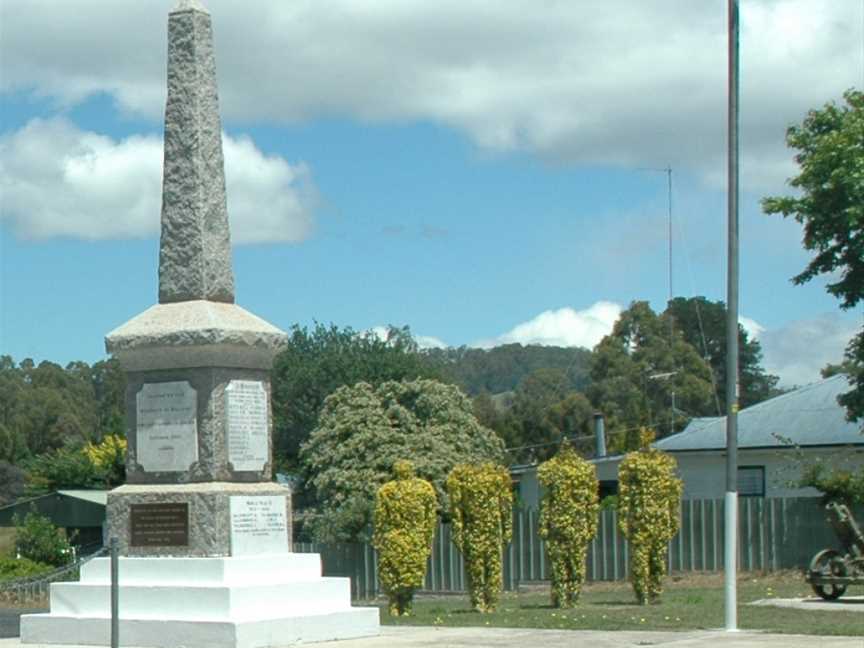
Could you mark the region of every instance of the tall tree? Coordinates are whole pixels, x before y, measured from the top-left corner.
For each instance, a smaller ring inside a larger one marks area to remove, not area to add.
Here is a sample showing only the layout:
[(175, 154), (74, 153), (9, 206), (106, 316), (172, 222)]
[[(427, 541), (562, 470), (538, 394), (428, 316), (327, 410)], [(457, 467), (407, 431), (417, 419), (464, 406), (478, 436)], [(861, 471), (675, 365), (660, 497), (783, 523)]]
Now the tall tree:
[[(670, 331), (667, 319), (654, 313), (647, 302), (636, 301), (622, 313), (611, 334), (604, 337), (594, 350), (588, 396), (594, 406), (606, 415), (612, 446), (620, 450), (633, 448), (622, 447), (621, 440), (627, 432), (635, 432), (643, 425), (654, 427), (660, 437), (682, 429), (690, 417), (711, 415), (715, 409), (710, 367), (677, 328)], [(637, 442), (636, 435), (632, 433), (633, 445)]]
[(508, 461), (512, 463), (522, 463), (542, 461), (554, 455), (558, 450), (563, 438), (584, 437), (590, 433), (593, 410), (587, 398), (582, 393), (570, 390), (566, 372), (562, 369), (538, 369), (527, 375), (515, 391), (511, 406), (507, 411), (500, 428), (495, 428), (504, 439), (508, 449)]
[(426, 355), (441, 366), (445, 376), (460, 386), (468, 395), (475, 396), (485, 392), (495, 394), (515, 390), (528, 375), (539, 369), (558, 369), (566, 372), (566, 386), (568, 390), (582, 390), (587, 382), (591, 353), (585, 348), (530, 345), (511, 343), (487, 349), (465, 347), (427, 350)]
[[(815, 254), (804, 270), (793, 278), (793, 283), (802, 284), (824, 274), (828, 279), (826, 289), (841, 301), (841, 309), (852, 309), (864, 299), (864, 92), (851, 88), (844, 93), (845, 105), (829, 102), (820, 109), (809, 111), (802, 123), (788, 127), (786, 138), (787, 145), (797, 151), (795, 158), (800, 172), (788, 182), (797, 191), (795, 195), (766, 197), (761, 201), (764, 212), (793, 218), (804, 226), (803, 248)], [(864, 418), (864, 329), (850, 343), (846, 351), (846, 364), (855, 388), (838, 399), (847, 409), (849, 419), (855, 421)]]
[[(669, 302), (663, 316), (668, 319), (671, 315), (675, 326), (684, 335), (684, 340), (694, 347), (711, 367), (716, 398), (715, 405), (717, 416), (726, 411), (726, 351), (727, 347), (726, 330), (727, 309), (722, 301), (712, 302), (703, 296), (690, 298), (678, 297)], [(739, 323), (738, 330), (740, 398), (741, 407), (746, 407), (780, 394), (777, 387), (778, 377), (767, 373), (762, 366), (762, 350), (759, 341), (751, 338), (745, 329)]]
[(390, 327), (387, 339), (382, 339), (373, 332), (356, 332), (349, 327), (325, 326), (319, 323), (311, 330), (294, 326), (287, 347), (276, 358), (272, 375), (272, 384), (275, 438), (276, 464), (290, 470), (297, 469), (299, 447), (309, 436), (314, 427), (326, 397), (342, 386), (355, 384), (362, 381), (375, 385), (391, 380), (439, 377), (440, 371), (421, 354), (408, 329)]

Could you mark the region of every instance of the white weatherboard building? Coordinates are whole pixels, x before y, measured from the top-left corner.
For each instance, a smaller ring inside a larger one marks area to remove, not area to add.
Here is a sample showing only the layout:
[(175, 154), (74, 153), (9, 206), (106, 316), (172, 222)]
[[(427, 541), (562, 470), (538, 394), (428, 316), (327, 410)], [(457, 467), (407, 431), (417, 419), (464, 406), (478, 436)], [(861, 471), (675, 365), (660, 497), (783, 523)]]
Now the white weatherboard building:
[[(805, 466), (819, 461), (831, 468), (859, 470), (864, 466), (864, 436), (861, 423), (851, 423), (846, 418), (846, 411), (837, 401), (837, 397), (851, 388), (845, 376), (838, 375), (803, 387), (744, 409), (738, 414), (738, 489), (741, 496), (770, 497), (804, 497), (821, 495), (813, 488), (802, 488), (797, 485)], [(726, 417), (694, 418), (683, 431), (655, 442), (654, 447), (669, 453), (677, 459), (679, 475), (684, 481), (684, 499), (723, 498), (725, 489), (726, 445)], [(617, 481), (618, 467), (623, 455), (594, 459), (600, 480), (606, 482)]]

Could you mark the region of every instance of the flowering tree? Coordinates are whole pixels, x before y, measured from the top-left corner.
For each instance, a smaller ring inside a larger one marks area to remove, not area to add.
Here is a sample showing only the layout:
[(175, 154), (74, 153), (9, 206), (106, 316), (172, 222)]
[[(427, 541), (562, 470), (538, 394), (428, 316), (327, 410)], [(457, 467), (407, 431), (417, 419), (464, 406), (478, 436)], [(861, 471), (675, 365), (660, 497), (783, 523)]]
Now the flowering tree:
[(481, 613), (494, 611), (503, 586), (502, 563), (502, 552), (512, 536), (512, 495), (510, 475), (504, 467), (488, 462), (480, 464), (460, 464), (454, 467), (447, 479), (446, 485), (451, 507), (453, 540), (465, 559), (470, 597), (473, 608)]
[(457, 387), (430, 380), (419, 379), (405, 382), (389, 381), (376, 387), (364, 382), (338, 389), (326, 399), (315, 429), (301, 451), (309, 488), (313, 489), (319, 507), (312, 528), (319, 541), (362, 541), (368, 539), (377, 489), (391, 478), (393, 465), (399, 459), (410, 458), (418, 474), (433, 484), (445, 513), (449, 507), (444, 491), (444, 483), (450, 470), (460, 462), (499, 461), (503, 456), (503, 443), (493, 431), (480, 425), (473, 413), (471, 402)]
[(551, 459), (541, 464), (538, 470), (538, 478), (545, 491), (541, 504), (539, 523), (539, 533), (545, 541), (552, 572), (552, 604), (556, 607), (569, 607), (577, 603), (585, 575), (585, 563), (588, 544), (596, 533), (598, 522), (597, 517), (599, 509), (598, 484), (595, 467), (580, 457), (566, 440), (557, 455)]
[(378, 573), (380, 581), (389, 599), (389, 611), (392, 616), (407, 615), (411, 613), (413, 594), (422, 585), (436, 525), (437, 500), (434, 488), (428, 481), (415, 477), (412, 462), (400, 460), (394, 464), (393, 469), (396, 479), (386, 483), (377, 491), (374, 518), (373, 544), (379, 553)]

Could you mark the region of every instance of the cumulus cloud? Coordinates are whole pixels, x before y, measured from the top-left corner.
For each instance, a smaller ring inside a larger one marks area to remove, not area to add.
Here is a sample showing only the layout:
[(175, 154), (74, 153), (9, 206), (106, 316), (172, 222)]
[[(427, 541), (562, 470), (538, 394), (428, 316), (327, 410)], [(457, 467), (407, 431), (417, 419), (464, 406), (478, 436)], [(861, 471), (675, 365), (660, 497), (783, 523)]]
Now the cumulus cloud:
[(600, 301), (586, 309), (579, 311), (569, 307), (546, 311), (528, 321), (518, 325), (508, 332), (496, 338), (477, 342), (473, 346), (485, 348), (511, 343), (531, 344), (552, 346), (593, 348), (603, 337), (611, 332), (615, 322), (623, 310), (621, 306), (613, 302)]
[[(3, 194), (0, 216), (22, 238), (72, 237), (93, 240), (146, 237), (158, 233), (160, 222), (162, 167), (162, 141), (154, 136), (133, 136), (120, 140), (80, 129), (65, 119), (34, 119), (19, 130), (0, 136), (0, 188)], [(229, 213), (234, 243), (247, 243), (302, 240), (310, 234), (316, 193), (309, 170), (304, 164), (292, 165), (280, 157), (264, 155), (248, 138), (223, 136)]]
[(786, 387), (806, 384), (820, 379), (820, 371), (827, 363), (839, 363), (843, 358), (844, 352), (851, 338), (860, 331), (860, 325), (837, 314), (828, 314), (815, 318), (795, 321), (775, 329), (763, 329), (758, 336), (763, 350), (764, 365), (767, 371), (780, 377), (780, 385)]
[[(449, 346), (439, 338), (432, 336), (412, 334), (413, 339), (421, 349), (438, 348), (446, 348)], [(366, 330), (385, 342), (389, 339), (389, 327), (381, 326), (376, 326)]]
[[(480, 147), (493, 151), (526, 151), (567, 163), (656, 166), (668, 163), (700, 173), (706, 182), (721, 184), (725, 177), (726, 0), (644, 2), (640, 0), (553, 2), (474, 0), (346, 0), (289, 2), (208, 0), (214, 24), (224, 116), (231, 120), (292, 121), (332, 115), (372, 121), (429, 120), (461, 130)], [(3, 29), (3, 90), (28, 90), (67, 105), (99, 92), (109, 93), (122, 109), (159, 119), (164, 103), (164, 60), (166, 12), (174, 1), (151, 2), (87, 0), (59, 3), (48, 0), (5, 0), (0, 7)], [(863, 7), (859, 0), (761, 0), (742, 4), (742, 167), (745, 189), (779, 189), (792, 168), (783, 135), (788, 124), (860, 81)]]
[(755, 320), (747, 317), (739, 316), (739, 323), (744, 329), (747, 332), (749, 339), (754, 340), (759, 338), (762, 333), (767, 329)]

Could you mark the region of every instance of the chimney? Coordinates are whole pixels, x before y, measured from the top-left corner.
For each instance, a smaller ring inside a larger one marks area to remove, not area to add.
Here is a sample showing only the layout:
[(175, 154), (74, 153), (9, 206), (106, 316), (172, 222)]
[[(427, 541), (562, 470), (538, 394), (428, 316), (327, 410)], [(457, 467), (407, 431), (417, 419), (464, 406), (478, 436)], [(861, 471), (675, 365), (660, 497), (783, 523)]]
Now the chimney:
[(594, 429), (596, 445), (595, 458), (601, 458), (607, 455), (606, 448), (604, 415), (600, 412), (594, 412)]

